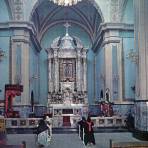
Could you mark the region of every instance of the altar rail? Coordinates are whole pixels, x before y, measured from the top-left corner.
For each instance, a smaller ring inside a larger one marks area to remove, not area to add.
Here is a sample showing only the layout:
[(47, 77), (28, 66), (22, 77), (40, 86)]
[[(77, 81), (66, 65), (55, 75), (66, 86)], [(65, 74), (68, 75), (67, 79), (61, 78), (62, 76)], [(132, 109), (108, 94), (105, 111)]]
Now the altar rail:
[(41, 118), (5, 118), (6, 122), (5, 120), (6, 126), (6, 128), (36, 128), (40, 119)]
[(126, 117), (114, 116), (112, 117), (91, 117), (92, 121), (94, 122), (94, 126), (97, 127), (125, 127), (125, 121)]
[(117, 142), (110, 140), (110, 148), (148, 148), (148, 142), (138, 142), (140, 141), (136, 142), (138, 141), (130, 142)]
[[(5, 119), (6, 128), (36, 128), (38, 124), (38, 121), (41, 119), (39, 118), (5, 118), (4, 121)], [(112, 117), (91, 117), (92, 121), (94, 122), (94, 126), (97, 127), (125, 127), (125, 117), (122, 117), (114, 116)], [(54, 120), (52, 125), (54, 126), (52, 127), (62, 127), (63, 123), (63, 121), (62, 117), (59, 117), (60, 120), (56, 120), (56, 119)], [(71, 117), (72, 127), (76, 127), (77, 126), (77, 122), (78, 122), (80, 118), (78, 116), (74, 117), (75, 116)], [(58, 118), (57, 116), (56, 118)], [(57, 121), (57, 125), (56, 123)], [(62, 123), (59, 123), (60, 122)]]
[[(94, 123), (94, 127), (125, 127), (126, 125), (125, 126), (125, 121), (126, 117), (114, 116), (112, 117), (91, 117), (91, 118)], [(61, 116), (56, 116), (52, 119), (54, 119), (53, 123), (53, 127), (63, 127), (63, 117)], [(71, 127), (77, 127), (78, 120), (79, 122), (80, 120), (80, 116), (70, 116)]]

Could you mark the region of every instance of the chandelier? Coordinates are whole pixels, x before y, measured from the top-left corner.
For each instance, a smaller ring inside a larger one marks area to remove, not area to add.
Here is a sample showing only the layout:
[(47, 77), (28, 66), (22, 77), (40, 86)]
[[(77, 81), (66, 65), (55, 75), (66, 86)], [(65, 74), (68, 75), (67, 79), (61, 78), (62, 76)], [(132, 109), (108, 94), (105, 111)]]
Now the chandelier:
[(48, 0), (51, 1), (58, 5), (63, 6), (71, 6), (76, 4), (81, 1), (83, 0)]

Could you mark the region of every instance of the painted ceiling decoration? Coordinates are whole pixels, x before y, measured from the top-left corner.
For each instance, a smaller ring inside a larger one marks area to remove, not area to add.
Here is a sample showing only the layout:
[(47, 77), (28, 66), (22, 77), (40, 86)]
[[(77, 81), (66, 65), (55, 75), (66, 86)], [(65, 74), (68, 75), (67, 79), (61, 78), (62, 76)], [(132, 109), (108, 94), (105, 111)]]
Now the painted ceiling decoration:
[(76, 4), (82, 0), (48, 0), (51, 1), (58, 5), (65, 6), (71, 6)]

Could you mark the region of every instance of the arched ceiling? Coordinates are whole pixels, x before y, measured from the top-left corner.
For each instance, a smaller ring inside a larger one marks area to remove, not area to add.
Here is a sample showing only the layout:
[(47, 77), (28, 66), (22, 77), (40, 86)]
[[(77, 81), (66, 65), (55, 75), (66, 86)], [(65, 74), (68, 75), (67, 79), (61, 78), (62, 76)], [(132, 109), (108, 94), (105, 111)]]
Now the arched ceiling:
[(59, 6), (48, 0), (39, 0), (34, 9), (32, 13), (32, 16), (31, 21), (33, 21), (35, 26), (37, 30), (38, 39), (41, 40), (44, 34), (48, 29), (54, 25), (62, 23), (64, 23), (67, 21), (76, 25), (83, 28), (88, 34), (89, 35), (92, 42), (94, 42), (99, 26), (103, 19), (96, 8), (94, 6), (89, 0), (83, 0), (76, 5), (68, 7), (65, 7)]
[(11, 20), (12, 20), (12, 14), (10, 6), (8, 0), (0, 0), (0, 5), (2, 9), (0, 9), (0, 22), (5, 22)]

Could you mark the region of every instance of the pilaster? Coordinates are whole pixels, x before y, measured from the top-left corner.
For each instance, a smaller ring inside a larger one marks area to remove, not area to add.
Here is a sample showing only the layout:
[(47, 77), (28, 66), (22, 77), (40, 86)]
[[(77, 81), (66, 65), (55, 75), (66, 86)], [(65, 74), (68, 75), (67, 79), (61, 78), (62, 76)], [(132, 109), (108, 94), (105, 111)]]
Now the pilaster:
[(124, 74), (123, 59), (123, 43), (122, 39), (119, 39), (119, 43), (117, 45), (117, 50), (118, 48), (117, 52), (117, 56), (118, 70), (118, 97), (119, 97), (118, 101), (121, 102), (123, 101), (123, 93), (124, 85), (123, 87), (124, 76), (123, 78)]
[(138, 82), (138, 86), (137, 93), (135, 94), (139, 94), (137, 100), (147, 100), (148, 96), (148, 57), (148, 49), (147, 51), (148, 45), (148, 38), (147, 40), (148, 34), (147, 28), (148, 24), (148, 20), (146, 16), (147, 16), (148, 12), (148, 6), (147, 8), (148, 1), (144, 0), (139, 1), (137, 0), (134, 1), (134, 6), (136, 11), (135, 12), (135, 48), (138, 50), (139, 54), (138, 72), (139, 77)]
[(105, 84), (105, 88), (107, 89), (108, 88), (109, 89), (111, 98), (110, 99), (112, 98), (112, 84), (113, 86), (112, 81), (113, 83), (112, 74), (112, 48), (111, 44), (107, 44), (104, 46), (105, 54), (105, 81), (106, 79)]
[(87, 88), (87, 82), (86, 84), (87, 80), (87, 76), (86, 78), (87, 71), (86, 60), (86, 55), (83, 59), (83, 72), (84, 84), (83, 83), (84, 87), (83, 85), (83, 91), (86, 92)]
[[(11, 71), (10, 69), (11, 73), (10, 75), (11, 79), (11, 83), (14, 84), (19, 84), (23, 85), (23, 91), (21, 95), (21, 104), (26, 105), (30, 104), (29, 89), (29, 42), (30, 44), (29, 39), (30, 39), (29, 32), (25, 31), (23, 29), (21, 30), (15, 30), (14, 33), (15, 34), (11, 39)], [(18, 46), (21, 48), (19, 48), (21, 55), (21, 60), (19, 64), (21, 65), (21, 72), (19, 76), (19, 80), (18, 82), (17, 67), (16, 69), (17, 63), (16, 50)]]
[(77, 71), (77, 91), (81, 91), (81, 70), (80, 72), (81, 67), (81, 63), (80, 59), (81, 61), (80, 57), (81, 55), (80, 54), (80, 50), (76, 51), (78, 52), (77, 55), (77, 69), (76, 67)]

